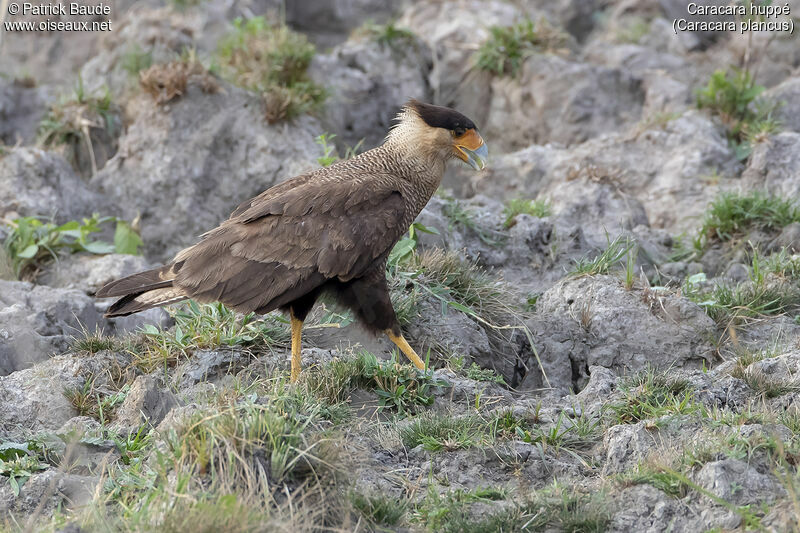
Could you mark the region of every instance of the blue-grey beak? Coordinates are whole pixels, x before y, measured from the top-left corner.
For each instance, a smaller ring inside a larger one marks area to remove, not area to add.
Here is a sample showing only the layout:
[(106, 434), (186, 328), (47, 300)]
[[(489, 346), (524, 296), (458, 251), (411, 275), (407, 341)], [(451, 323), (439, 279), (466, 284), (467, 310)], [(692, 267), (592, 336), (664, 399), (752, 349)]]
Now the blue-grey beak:
[(467, 157), (466, 161), (474, 170), (478, 171), (484, 169), (486, 165), (486, 161), (488, 160), (488, 150), (487, 145), (484, 143), (474, 150), (470, 150), (463, 146), (459, 146), (459, 148)]

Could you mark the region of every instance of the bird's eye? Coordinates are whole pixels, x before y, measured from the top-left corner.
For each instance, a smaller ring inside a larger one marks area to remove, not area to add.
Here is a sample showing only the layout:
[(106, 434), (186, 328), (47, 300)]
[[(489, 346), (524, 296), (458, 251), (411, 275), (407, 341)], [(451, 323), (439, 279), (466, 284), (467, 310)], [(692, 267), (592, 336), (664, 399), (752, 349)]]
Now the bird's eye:
[(463, 128), (459, 127), (452, 130), (453, 135), (456, 137), (460, 137), (465, 134), (466, 130)]

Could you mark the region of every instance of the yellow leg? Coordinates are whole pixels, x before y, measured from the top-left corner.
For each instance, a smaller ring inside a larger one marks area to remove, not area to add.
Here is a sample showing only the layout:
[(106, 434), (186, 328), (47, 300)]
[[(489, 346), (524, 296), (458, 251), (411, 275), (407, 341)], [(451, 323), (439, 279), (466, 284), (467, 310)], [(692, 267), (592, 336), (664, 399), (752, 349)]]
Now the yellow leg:
[(424, 370), (425, 368), (425, 364), (413, 349), (407, 342), (402, 335), (397, 336), (390, 330), (386, 330), (385, 332), (392, 342), (396, 344), (398, 347), (417, 368)]
[(303, 321), (296, 318), (293, 312), (291, 314), (291, 350), (292, 354), (291, 367), (291, 382), (296, 382), (301, 371), (301, 345)]

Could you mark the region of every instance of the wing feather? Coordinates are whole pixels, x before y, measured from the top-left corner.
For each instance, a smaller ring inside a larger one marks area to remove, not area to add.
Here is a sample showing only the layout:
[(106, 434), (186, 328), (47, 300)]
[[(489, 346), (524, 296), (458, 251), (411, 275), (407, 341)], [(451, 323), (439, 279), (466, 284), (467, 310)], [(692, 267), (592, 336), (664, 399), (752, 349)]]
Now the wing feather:
[(348, 179), (311, 179), (307, 176), (301, 176), (271, 189), (238, 207), (229, 219), (217, 228), (205, 234), (198, 244), (179, 253), (175, 261), (184, 263), (176, 275), (175, 283), (199, 301), (220, 301), (238, 310), (265, 312), (284, 305), (315, 289), (330, 279), (346, 281), (360, 276), (378, 261), (383, 260), (407, 228), (403, 227), (405, 204), (401, 190), (390, 175), (371, 175)]

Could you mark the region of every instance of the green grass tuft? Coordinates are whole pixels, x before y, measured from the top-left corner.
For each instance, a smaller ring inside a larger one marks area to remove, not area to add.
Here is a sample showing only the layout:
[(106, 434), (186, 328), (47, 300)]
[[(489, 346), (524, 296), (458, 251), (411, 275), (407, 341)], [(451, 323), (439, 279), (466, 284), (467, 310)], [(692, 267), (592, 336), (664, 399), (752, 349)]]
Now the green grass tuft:
[(518, 198), (510, 201), (502, 211), (505, 216), (504, 227), (509, 228), (514, 225), (516, 216), (520, 214), (525, 214), (540, 218), (546, 217), (552, 215), (552, 206), (548, 201), (541, 199), (533, 200)]
[(254, 352), (288, 346), (289, 336), (287, 320), (275, 313), (259, 317), (254, 313), (241, 315), (229, 309), (220, 303), (208, 304), (200, 304), (190, 301), (177, 309), (167, 308), (175, 320), (175, 326), (168, 329), (159, 328), (153, 325), (145, 325), (131, 348), (136, 364), (145, 372), (174, 365), (181, 358), (190, 356), (194, 350), (215, 348), (229, 346), (242, 346)]
[(385, 24), (366, 23), (360, 28), (355, 31), (355, 35), (362, 35), (373, 40), (379, 44), (395, 50), (401, 49), (414, 43), (416, 39), (415, 34), (408, 28), (396, 25), (395, 21), (391, 21)]
[(445, 197), (445, 204), (442, 209), (442, 213), (450, 222), (450, 227), (460, 227), (475, 233), (481, 241), (490, 246), (497, 246), (501, 244), (506, 235), (489, 228), (483, 227), (476, 222), (473, 211), (464, 206), (463, 202), (455, 198), (449, 197)]
[(536, 491), (529, 497), (493, 512), (481, 512), (477, 515), (470, 512), (470, 506), (475, 503), (487, 503), (508, 498), (506, 490), (491, 488), (476, 489), (472, 491), (456, 490), (441, 495), (432, 490), (416, 508), (416, 518), (431, 531), (450, 533), (484, 533), (520, 531), (524, 532), (545, 531), (560, 531), (592, 533), (605, 531), (611, 515), (603, 500), (603, 493), (587, 494), (555, 484)]
[(695, 400), (692, 392), (688, 387), (688, 383), (684, 380), (672, 377), (663, 372), (659, 372), (649, 369), (623, 381), (619, 388), (623, 395), (621, 400), (608, 404), (605, 409), (611, 415), (613, 424), (624, 424), (656, 419), (668, 414), (690, 414), (700, 412), (703, 408)]
[(399, 525), (403, 520), (407, 512), (409, 505), (406, 500), (400, 500), (392, 498), (379, 494), (371, 496), (356, 492), (352, 492), (350, 496), (351, 504), (371, 525), (389, 527)]
[(747, 194), (724, 193), (712, 202), (704, 218), (700, 233), (701, 237), (698, 247), (703, 248), (708, 241), (715, 239), (726, 241), (742, 236), (751, 230), (758, 229), (778, 231), (789, 224), (800, 221), (800, 208), (792, 201), (755, 191)]
[(400, 435), (404, 445), (409, 448), (413, 448), (421, 444), (426, 450), (434, 452), (443, 451), (451, 451), (489, 444), (493, 439), (486, 422), (476, 415), (457, 417), (446, 415), (427, 413), (413, 419), (408, 425), (403, 426), (400, 430)]
[(272, 24), (263, 17), (253, 17), (246, 21), (235, 19), (233, 32), (221, 40), (216, 54), (220, 75), (234, 84), (261, 93), (264, 99), (266, 119), (271, 123), (318, 110), (325, 100), (326, 91), (309, 79), (307, 71), (316, 50), (303, 34), (294, 32), (284, 25)]
[(152, 65), (152, 51), (145, 51), (137, 44), (127, 50), (122, 56), (120, 60), (120, 63), (123, 69), (131, 76), (138, 76), (139, 72), (148, 68)]
[(746, 159), (751, 153), (753, 143), (763, 141), (764, 137), (778, 130), (779, 124), (772, 114), (776, 106), (756, 99), (766, 88), (758, 84), (747, 70), (733, 69), (733, 71), (717, 70), (711, 76), (706, 86), (697, 91), (697, 107), (707, 109), (719, 117), (728, 129), (728, 138), (739, 159)]
[(619, 236), (611, 241), (606, 249), (592, 259), (585, 257), (575, 261), (575, 265), (570, 274), (574, 276), (589, 276), (605, 274), (609, 272), (612, 267), (619, 265), (626, 266), (626, 257), (635, 247), (635, 241), (627, 236)]
[(531, 20), (526, 20), (511, 26), (504, 27), (494, 26), (490, 28), (490, 38), (482, 44), (478, 52), (476, 61), (478, 68), (491, 72), (497, 75), (517, 75), (525, 59), (529, 56), (538, 52), (559, 51), (565, 47), (568, 41), (566, 34), (550, 25), (543, 19), (536, 24)]

